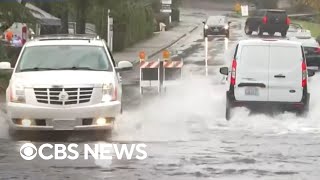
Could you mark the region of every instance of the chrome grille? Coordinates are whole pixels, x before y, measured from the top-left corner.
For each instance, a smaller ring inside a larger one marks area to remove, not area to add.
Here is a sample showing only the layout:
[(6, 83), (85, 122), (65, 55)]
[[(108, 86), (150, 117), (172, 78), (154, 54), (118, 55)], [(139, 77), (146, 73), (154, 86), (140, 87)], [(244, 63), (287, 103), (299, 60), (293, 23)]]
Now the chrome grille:
[[(38, 103), (48, 104), (57, 105), (70, 105), (86, 103), (90, 102), (93, 91), (93, 88), (34, 88), (35, 95)], [(61, 99), (61, 95), (62, 93), (68, 96), (66, 99)]]

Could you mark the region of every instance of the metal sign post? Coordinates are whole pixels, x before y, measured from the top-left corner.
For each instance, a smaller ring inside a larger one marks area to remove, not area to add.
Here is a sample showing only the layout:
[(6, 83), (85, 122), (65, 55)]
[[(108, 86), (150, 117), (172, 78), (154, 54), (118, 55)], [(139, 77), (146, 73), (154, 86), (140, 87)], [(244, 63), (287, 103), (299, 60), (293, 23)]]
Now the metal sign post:
[(208, 76), (208, 38), (209, 37), (205, 36), (205, 64), (206, 72), (206, 76)]
[(108, 9), (108, 19), (107, 32), (108, 36), (107, 34), (107, 40), (108, 48), (109, 46), (111, 53), (113, 50), (113, 19), (110, 15), (110, 9)]

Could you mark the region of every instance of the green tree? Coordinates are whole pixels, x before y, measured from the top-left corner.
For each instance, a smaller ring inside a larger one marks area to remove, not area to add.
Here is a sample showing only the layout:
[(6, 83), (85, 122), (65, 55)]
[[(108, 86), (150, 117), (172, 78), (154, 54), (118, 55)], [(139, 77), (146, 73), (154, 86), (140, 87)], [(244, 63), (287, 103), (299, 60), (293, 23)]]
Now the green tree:
[(31, 23), (35, 20), (32, 15), (29, 11), (25, 6), (25, 2), (24, 0), (22, 4), (20, 4), (16, 1), (9, 2), (5, 1), (7, 2), (1, 2), (0, 11), (0, 21), (4, 24), (0, 27), (0, 31), (2, 31), (2, 32), (8, 28), (11, 27), (14, 22), (27, 22)]
[(320, 11), (320, 0), (298, 0), (301, 2), (317, 10), (318, 11)]

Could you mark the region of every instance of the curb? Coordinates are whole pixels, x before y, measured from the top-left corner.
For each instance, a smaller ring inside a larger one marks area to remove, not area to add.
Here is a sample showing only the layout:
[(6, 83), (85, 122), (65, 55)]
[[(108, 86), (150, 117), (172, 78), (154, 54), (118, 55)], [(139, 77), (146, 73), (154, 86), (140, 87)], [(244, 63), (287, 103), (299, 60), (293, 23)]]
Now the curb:
[[(154, 52), (147, 57), (148, 59), (152, 58), (156, 55), (168, 48), (176, 43), (185, 37), (190, 33), (191, 33), (197, 29), (200, 25), (197, 25), (186, 33), (185, 33), (175, 40), (169, 43), (169, 44)], [(135, 64), (139, 63), (139, 60), (136, 60), (131, 63)]]
[[(196, 30), (201, 25), (197, 25), (186, 33), (185, 33), (175, 40), (170, 43), (164, 47), (163, 47), (155, 52), (149, 55), (148, 58), (149, 59), (153, 57), (162, 51), (168, 48), (176, 43), (185, 37), (189, 34)], [(139, 84), (139, 80), (133, 80), (129, 81), (123, 81), (123, 85), (126, 86), (137, 86), (135, 85)], [(134, 66), (134, 68), (136, 68), (138, 63), (141, 61), (137, 60), (132, 62)]]

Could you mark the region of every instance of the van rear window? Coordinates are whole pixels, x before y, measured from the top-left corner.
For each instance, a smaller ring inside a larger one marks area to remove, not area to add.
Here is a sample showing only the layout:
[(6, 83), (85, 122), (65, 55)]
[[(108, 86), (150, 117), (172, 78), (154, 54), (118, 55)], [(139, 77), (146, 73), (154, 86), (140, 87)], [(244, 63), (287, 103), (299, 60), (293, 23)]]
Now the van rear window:
[(271, 47), (270, 48), (270, 68), (277, 70), (288, 69), (290, 69), (298, 66), (300, 69), (301, 63), (298, 62), (301, 62), (303, 59), (303, 54), (301, 48), (301, 47), (280, 46), (273, 46)]
[(269, 56), (269, 46), (263, 45), (258, 46), (256, 45), (247, 45), (242, 47), (240, 59), (240, 66), (242, 65), (249, 68), (259, 68), (266, 67), (268, 66)]
[(268, 16), (273, 17), (286, 18), (287, 16), (286, 12), (276, 11), (268, 11), (267, 14)]

